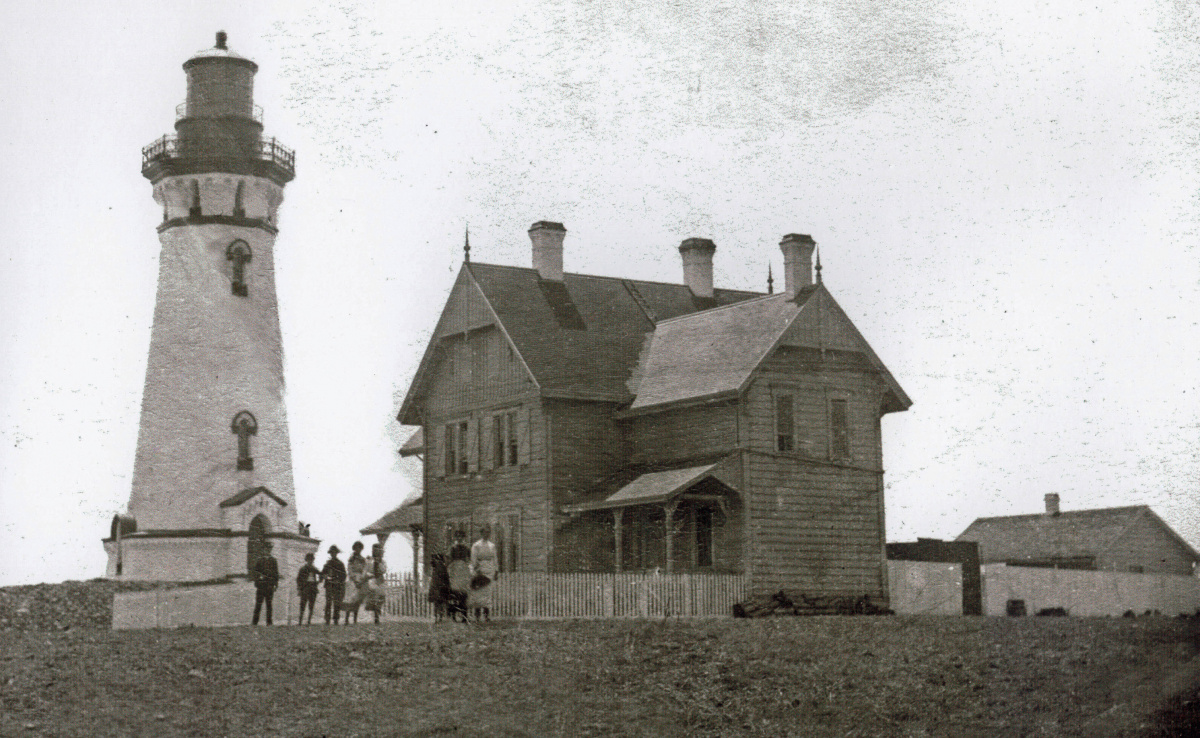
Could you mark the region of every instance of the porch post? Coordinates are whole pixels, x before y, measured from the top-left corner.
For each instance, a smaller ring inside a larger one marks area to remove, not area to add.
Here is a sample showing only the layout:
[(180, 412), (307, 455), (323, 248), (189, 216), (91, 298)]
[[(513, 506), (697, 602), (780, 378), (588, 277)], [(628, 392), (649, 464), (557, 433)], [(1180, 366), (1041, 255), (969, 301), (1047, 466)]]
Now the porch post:
[(413, 570), (412, 570), (414, 586), (418, 585), (420, 547), (420, 540), (421, 532), (418, 526), (414, 525), (410, 527), (412, 539), (413, 559)]
[(624, 508), (618, 507), (613, 510), (614, 528), (614, 572), (621, 573), (623, 566), (623, 518)]
[(673, 563), (674, 551), (674, 534), (673, 518), (678, 506), (678, 502), (671, 502), (664, 505), (665, 548), (666, 564), (666, 574), (672, 574), (674, 567)]

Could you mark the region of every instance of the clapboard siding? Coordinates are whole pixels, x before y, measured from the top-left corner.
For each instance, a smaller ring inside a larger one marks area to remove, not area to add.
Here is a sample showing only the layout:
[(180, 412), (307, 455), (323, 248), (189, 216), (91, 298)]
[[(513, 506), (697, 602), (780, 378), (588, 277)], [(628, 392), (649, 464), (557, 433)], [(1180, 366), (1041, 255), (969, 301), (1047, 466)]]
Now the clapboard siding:
[(621, 468), (626, 459), (626, 452), (620, 432), (613, 419), (615, 405), (607, 403), (555, 400), (549, 400), (544, 403), (545, 412), (550, 419), (552, 457), (552, 499), (557, 506), (578, 501), (580, 495)]
[(763, 365), (746, 394), (748, 429), (751, 449), (777, 453), (775, 405), (778, 396), (792, 396), (795, 425), (795, 456), (828, 461), (831, 457), (830, 440), (829, 400), (837, 398), (846, 399), (851, 456), (848, 462), (856, 466), (877, 469), (881, 464), (880, 414), (884, 386), (877, 374), (867, 366), (865, 357), (843, 352), (826, 352), (826, 360), (820, 360), (820, 353), (785, 346), (778, 349)]
[[(557, 511), (563, 505), (578, 501), (583, 494), (619, 469), (626, 459), (626, 451), (619, 431), (613, 419), (614, 405), (609, 403), (557, 400), (546, 400), (544, 407), (549, 423), (551, 458), (551, 509)], [(554, 555), (551, 560), (551, 571), (587, 571), (612, 570), (612, 527), (589, 525), (597, 518), (590, 516), (574, 520), (556, 513), (551, 526)]]
[(680, 409), (632, 418), (625, 423), (632, 463), (663, 463), (731, 452), (738, 447), (738, 411), (736, 403), (723, 403)]
[(1118, 540), (1097, 557), (1097, 568), (1121, 571), (1139, 571), (1146, 573), (1192, 575), (1194, 557), (1164, 527), (1159, 521), (1147, 513), (1142, 513)]
[[(519, 570), (546, 571), (548, 556), (548, 527), (545, 484), (547, 463), (545, 421), (538, 396), (518, 360), (510, 360), (502, 334), (493, 327), (472, 332), (464, 341), (476, 341), (486, 357), (480, 368), (468, 351), (456, 357), (453, 371), (445, 360), (438, 363), (428, 389), (424, 435), (426, 440), (425, 469), (428, 553), (444, 552), (448, 546), (446, 524), (467, 524), (473, 537), (482, 524), (506, 524), (512, 515), (519, 521)], [(494, 467), (492, 417), (498, 412), (517, 411), (523, 448), (517, 466)], [(474, 437), (468, 475), (444, 475), (444, 428), (447, 423), (467, 421)], [(452, 341), (464, 342), (461, 335)]]
[(748, 454), (746, 506), (749, 525), (748, 563), (753, 590), (760, 593), (780, 590), (809, 594), (856, 596), (867, 594), (878, 601), (886, 600), (884, 534), (880, 503), (881, 487), (879, 474), (870, 471), (840, 467), (779, 455), (752, 452)]

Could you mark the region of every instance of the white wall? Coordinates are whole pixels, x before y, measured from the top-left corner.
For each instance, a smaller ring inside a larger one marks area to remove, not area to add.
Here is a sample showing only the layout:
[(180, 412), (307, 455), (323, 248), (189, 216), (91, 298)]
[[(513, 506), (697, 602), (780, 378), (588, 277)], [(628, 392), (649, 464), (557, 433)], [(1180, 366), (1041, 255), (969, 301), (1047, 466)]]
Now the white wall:
[(984, 611), (986, 615), (1006, 615), (1006, 602), (1011, 599), (1024, 599), (1027, 614), (1033, 615), (1042, 608), (1064, 607), (1070, 615), (1119, 616), (1129, 610), (1139, 615), (1148, 610), (1157, 610), (1164, 615), (1191, 614), (1200, 608), (1200, 579), (1195, 577), (1160, 574), (1143, 574), (1103, 571), (1061, 570), (989, 564), (982, 567)]
[(891, 608), (898, 614), (929, 614), (962, 615), (962, 569), (959, 563), (887, 560)]

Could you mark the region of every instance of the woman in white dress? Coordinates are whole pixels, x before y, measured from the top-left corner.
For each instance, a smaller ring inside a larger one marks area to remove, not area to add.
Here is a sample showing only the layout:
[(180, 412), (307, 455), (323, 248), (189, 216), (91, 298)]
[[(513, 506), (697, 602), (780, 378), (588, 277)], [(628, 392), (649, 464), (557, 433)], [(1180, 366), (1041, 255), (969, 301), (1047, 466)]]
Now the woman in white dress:
[(498, 574), (498, 558), (495, 544), (490, 540), (490, 526), (484, 525), (481, 530), (480, 539), (471, 546), (471, 564), (472, 580), (468, 600), (468, 608), (472, 609), (477, 623), (482, 618), (489, 621), (492, 596), (492, 586)]

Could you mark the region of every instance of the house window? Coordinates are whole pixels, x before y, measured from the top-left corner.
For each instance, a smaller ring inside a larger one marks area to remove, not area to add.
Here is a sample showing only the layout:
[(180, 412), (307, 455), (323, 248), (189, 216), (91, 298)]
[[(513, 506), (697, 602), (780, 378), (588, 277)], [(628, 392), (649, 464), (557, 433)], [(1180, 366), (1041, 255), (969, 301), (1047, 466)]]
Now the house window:
[(850, 457), (849, 431), (847, 411), (847, 401), (843, 399), (831, 399), (830, 404), (831, 455), (834, 460), (848, 461)]
[(518, 465), (519, 455), (519, 438), (517, 428), (517, 411), (509, 411), (506, 415), (508, 446), (508, 465), (513, 466)]
[(456, 473), (458, 468), (457, 451), (457, 447), (455, 440), (457, 425), (452, 423), (446, 425), (444, 429), (444, 441), (445, 475), (452, 475)]
[(793, 397), (789, 394), (776, 397), (775, 417), (776, 421), (776, 452), (792, 452), (795, 446)]
[(499, 468), (505, 466), (507, 454), (507, 441), (505, 433), (506, 429), (506, 415), (504, 413), (493, 416), (493, 438), (494, 442), (493, 455), (494, 467)]
[(507, 466), (517, 466), (519, 462), (519, 441), (517, 429), (517, 410), (511, 410), (495, 415), (493, 421), (493, 438), (494, 442), (493, 453), (494, 464), (496, 468)]
[(483, 381), (486, 375), (486, 349), (487, 337), (483, 335), (476, 335), (469, 343), (468, 348), (471, 354), (472, 368), (472, 381), (477, 382)]
[(709, 507), (701, 507), (696, 510), (696, 543), (697, 567), (712, 567), (713, 563), (712, 551), (713, 547), (713, 509)]
[(457, 474), (468, 474), (468, 456), (467, 449), (469, 425), (467, 421), (462, 421), (457, 424), (457, 431), (455, 440), (457, 445)]

